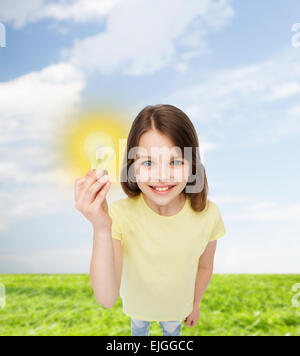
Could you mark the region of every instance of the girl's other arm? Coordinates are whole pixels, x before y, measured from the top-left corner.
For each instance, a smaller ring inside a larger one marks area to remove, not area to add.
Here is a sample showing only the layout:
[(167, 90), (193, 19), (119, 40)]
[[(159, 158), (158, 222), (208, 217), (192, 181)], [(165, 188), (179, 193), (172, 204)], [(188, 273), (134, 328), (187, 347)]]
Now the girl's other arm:
[(194, 307), (198, 308), (201, 300), (207, 288), (211, 278), (213, 271), (214, 257), (216, 249), (217, 241), (215, 240), (208, 243), (206, 248), (202, 255), (201, 255), (199, 259), (198, 270), (195, 284)]

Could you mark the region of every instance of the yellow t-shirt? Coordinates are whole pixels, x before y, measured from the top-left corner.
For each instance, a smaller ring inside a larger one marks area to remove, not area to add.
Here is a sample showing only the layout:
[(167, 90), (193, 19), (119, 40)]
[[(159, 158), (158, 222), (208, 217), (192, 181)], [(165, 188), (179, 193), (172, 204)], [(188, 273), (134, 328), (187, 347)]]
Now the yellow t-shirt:
[(193, 307), (195, 284), (198, 266), (199, 258), (204, 251), (209, 241), (215, 240), (226, 234), (225, 227), (218, 207), (213, 201), (209, 200), (205, 209), (201, 212), (196, 212), (192, 209), (189, 197), (186, 197), (185, 205), (177, 214), (170, 216), (162, 216), (152, 210), (145, 201), (141, 192), (137, 197), (131, 198), (127, 197), (108, 203), (109, 213), (112, 219), (112, 238), (121, 240), (123, 255), (123, 265), (120, 289), (120, 294), (123, 304), (123, 312), (132, 318), (150, 321), (159, 321), (182, 320), (192, 312)]

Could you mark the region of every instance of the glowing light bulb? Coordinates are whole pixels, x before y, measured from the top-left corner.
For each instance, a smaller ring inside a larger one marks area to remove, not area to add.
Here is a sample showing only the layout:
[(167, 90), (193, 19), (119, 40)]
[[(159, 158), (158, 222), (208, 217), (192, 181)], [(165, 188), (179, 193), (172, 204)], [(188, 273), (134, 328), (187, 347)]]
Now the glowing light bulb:
[(84, 151), (91, 165), (91, 169), (100, 169), (105, 171), (105, 173), (108, 173), (108, 168), (111, 161), (114, 155), (115, 151), (115, 147), (113, 139), (107, 134), (101, 131), (97, 131), (88, 135), (84, 141)]

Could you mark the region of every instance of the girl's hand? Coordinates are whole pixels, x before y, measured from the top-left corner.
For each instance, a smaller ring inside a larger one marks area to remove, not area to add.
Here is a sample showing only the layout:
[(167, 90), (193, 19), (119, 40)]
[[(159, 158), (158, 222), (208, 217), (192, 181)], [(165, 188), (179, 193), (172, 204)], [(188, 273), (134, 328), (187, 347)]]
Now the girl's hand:
[[(94, 228), (101, 229), (106, 229), (111, 227), (112, 220), (108, 213), (108, 208), (106, 198), (108, 192), (111, 185), (108, 175), (103, 176), (103, 171), (101, 172), (92, 169), (83, 177), (75, 180), (75, 208), (81, 212), (92, 224)], [(105, 179), (101, 181), (102, 176)], [(101, 177), (99, 180), (98, 177)]]
[(186, 317), (184, 321), (188, 327), (194, 327), (197, 323), (200, 316), (199, 306), (195, 307), (194, 307), (193, 311)]

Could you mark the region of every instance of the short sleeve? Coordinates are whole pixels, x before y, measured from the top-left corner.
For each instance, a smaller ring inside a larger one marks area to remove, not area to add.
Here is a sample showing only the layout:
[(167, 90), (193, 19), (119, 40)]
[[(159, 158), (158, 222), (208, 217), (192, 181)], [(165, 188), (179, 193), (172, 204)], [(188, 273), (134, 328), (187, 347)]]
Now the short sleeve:
[(209, 241), (213, 241), (218, 239), (226, 234), (226, 230), (225, 227), (220, 210), (216, 204), (214, 204), (214, 212), (213, 219), (214, 223), (209, 240)]
[(120, 226), (119, 217), (113, 206), (112, 207), (111, 202), (108, 206), (109, 214), (112, 220), (112, 238), (122, 241), (122, 232)]

